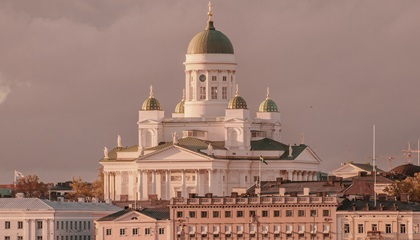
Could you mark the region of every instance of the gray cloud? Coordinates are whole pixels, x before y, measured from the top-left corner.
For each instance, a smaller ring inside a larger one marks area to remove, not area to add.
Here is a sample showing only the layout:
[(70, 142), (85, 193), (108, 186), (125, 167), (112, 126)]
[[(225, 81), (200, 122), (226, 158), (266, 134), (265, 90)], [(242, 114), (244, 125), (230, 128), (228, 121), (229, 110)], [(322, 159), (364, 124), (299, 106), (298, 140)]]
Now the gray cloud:
[[(137, 139), (136, 124), (137, 112), (142, 102), (148, 95), (148, 86), (153, 83), (156, 95), (169, 116), (181, 96), (184, 80), (183, 60), (188, 43), (193, 36), (204, 28), (207, 17), (207, 2), (191, 0), (171, 1), (104, 0), (98, 1), (66, 0), (44, 0), (38, 1), (6, 0), (0, 2), (0, 73), (8, 78), (0, 83), (0, 93), (8, 91), (7, 100), (0, 103), (0, 145), (3, 167), (0, 171), (0, 183), (12, 180), (14, 168), (26, 174), (37, 174), (45, 181), (66, 180), (79, 175), (89, 180), (94, 179), (104, 145), (110, 148), (115, 145), (117, 134), (121, 134), (125, 145), (134, 145)], [(323, 167), (326, 172), (345, 161), (368, 162), (372, 147), (371, 127), (375, 123), (377, 127), (377, 155), (400, 155), (409, 141), (415, 143), (420, 134), (418, 124), (420, 113), (415, 106), (420, 100), (419, 90), (420, 35), (419, 2), (382, 0), (375, 1), (309, 1), (293, 0), (256, 2), (234, 0), (213, 2), (215, 27), (223, 32), (233, 41), (238, 61), (238, 76), (241, 92), (251, 110), (255, 111), (265, 96), (265, 89), (269, 85), (272, 98), (276, 101), (282, 114), (283, 140), (287, 143), (298, 143), (303, 132), (308, 145), (313, 146), (324, 161)], [(387, 168), (387, 160), (378, 160), (383, 168)], [(407, 160), (401, 159), (394, 162), (400, 164)], [(30, 83), (31, 87), (17, 87)]]

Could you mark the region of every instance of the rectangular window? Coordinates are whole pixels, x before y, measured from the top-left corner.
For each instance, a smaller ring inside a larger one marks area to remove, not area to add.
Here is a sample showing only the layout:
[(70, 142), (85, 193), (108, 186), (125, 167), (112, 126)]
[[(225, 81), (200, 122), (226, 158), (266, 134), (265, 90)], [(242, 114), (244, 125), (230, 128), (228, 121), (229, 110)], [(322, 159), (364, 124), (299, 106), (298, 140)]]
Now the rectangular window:
[(201, 211), (201, 218), (207, 218), (208, 216), (208, 212), (206, 211)]
[(145, 228), (145, 235), (150, 235), (150, 228)]
[(269, 215), (267, 210), (263, 210), (262, 213), (262, 217), (268, 217), (268, 215)]
[(42, 227), (42, 221), (37, 221), (37, 229), (42, 229), (43, 225)]
[(212, 76), (212, 81), (217, 81), (217, 76)]
[(10, 221), (6, 221), (5, 224), (5, 229), (10, 229)]
[(323, 215), (324, 217), (329, 216), (330, 216), (330, 211), (328, 210), (323, 210)]
[(23, 236), (19, 236), (18, 235), (17, 240), (23, 240)]
[[(69, 225), (67, 220), (65, 223), (65, 228), (66, 230), (69, 229), (68, 226)], [(75, 225), (75, 227), (76, 227), (76, 226)]]
[(298, 217), (304, 217), (305, 215), (305, 211), (303, 210), (298, 210)]
[(220, 212), (218, 211), (213, 211), (213, 218), (219, 218), (220, 216)]
[(125, 235), (125, 230), (126, 229), (122, 228), (120, 230), (120, 235)]
[(404, 224), (400, 224), (400, 233), (406, 233), (406, 225)]
[(372, 227), (372, 231), (377, 231), (378, 229), (378, 225), (376, 224), (372, 224), (371, 227)]
[(159, 228), (158, 232), (159, 230), (159, 235), (163, 235), (165, 231), (165, 229), (163, 228)]
[(350, 225), (348, 224), (344, 224), (343, 229), (345, 234), (346, 233), (350, 233)]
[(244, 217), (243, 212), (244, 211), (237, 211), (237, 215), (236, 213), (237, 217)]
[(227, 87), (222, 87), (222, 99), (227, 99)]
[(177, 211), (176, 215), (178, 219), (179, 218), (182, 218), (183, 216), (183, 212), (181, 211)]
[(86, 222), (88, 223), (88, 228), (90, 231), (91, 227), (91, 222), (90, 221)]
[(391, 233), (392, 232), (391, 229), (391, 224), (386, 224), (385, 227), (385, 233)]
[(189, 211), (189, 217), (191, 218), (195, 218), (196, 216), (196, 212), (194, 211)]
[(132, 235), (138, 235), (138, 228), (133, 228), (132, 231)]
[(248, 182), (248, 176), (245, 176), (245, 182)]
[(225, 211), (225, 217), (228, 218), (232, 217), (231, 212), (232, 211)]
[(363, 233), (364, 232), (363, 225), (364, 224), (358, 224), (358, 233)]
[(227, 81), (227, 76), (223, 76), (223, 81)]
[(274, 217), (280, 217), (280, 211), (278, 210), (274, 210), (273, 213)]
[(6, 240), (10, 240), (10, 236), (5, 236), (4, 240), (5, 239)]
[(206, 99), (206, 87), (200, 87), (200, 100), (202, 100)]
[(256, 211), (252, 210), (250, 210), (249, 213), (249, 217), (253, 217), (256, 216)]
[(112, 229), (106, 229), (106, 235), (108, 236), (112, 234)]
[(291, 210), (286, 210), (286, 217), (292, 217), (293, 215), (293, 211)]
[(37, 240), (42, 240), (42, 236), (37, 236)]
[(310, 210), (310, 216), (313, 217), (317, 216), (317, 210)]
[(211, 87), (211, 98), (213, 99), (217, 99), (217, 87)]
[(23, 222), (21, 221), (16, 222), (18, 223), (18, 229), (23, 229)]

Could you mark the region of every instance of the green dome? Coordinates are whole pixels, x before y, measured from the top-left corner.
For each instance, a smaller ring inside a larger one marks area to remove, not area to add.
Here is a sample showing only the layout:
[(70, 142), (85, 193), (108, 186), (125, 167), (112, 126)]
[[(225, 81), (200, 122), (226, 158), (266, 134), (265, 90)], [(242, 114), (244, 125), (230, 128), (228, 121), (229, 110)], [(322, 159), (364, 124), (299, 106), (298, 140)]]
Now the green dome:
[(175, 109), (175, 113), (184, 113), (184, 106), (185, 102), (186, 101), (182, 100), (176, 105)]
[(205, 30), (195, 35), (188, 45), (187, 54), (234, 54), (233, 46), (231, 42), (227, 36), (221, 32), (216, 30), (213, 25), (213, 21), (209, 20), (207, 26)]
[(246, 102), (241, 96), (237, 95), (231, 99), (228, 104), (228, 109), (247, 109), (247, 105)]
[(142, 105), (142, 111), (157, 110), (162, 110), (160, 106), (160, 105), (159, 101), (155, 98), (154, 97), (150, 97), (144, 101)]
[(272, 100), (268, 98), (262, 102), (259, 107), (259, 112), (278, 112), (278, 109), (276, 103)]

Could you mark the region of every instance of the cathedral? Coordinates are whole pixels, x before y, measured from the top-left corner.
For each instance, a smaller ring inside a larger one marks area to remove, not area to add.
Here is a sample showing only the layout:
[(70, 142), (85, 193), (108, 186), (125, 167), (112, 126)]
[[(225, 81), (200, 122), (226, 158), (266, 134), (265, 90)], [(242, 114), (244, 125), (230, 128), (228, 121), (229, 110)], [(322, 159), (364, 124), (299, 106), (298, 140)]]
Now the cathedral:
[(173, 197), (187, 197), (191, 192), (200, 195), (211, 193), (215, 196), (229, 195), (233, 191), (242, 191), (261, 181), (272, 180), (279, 178), (292, 181), (305, 181), (316, 180), (321, 161), (312, 149), (303, 143), (296, 145), (280, 143), (281, 125), (280, 113), (276, 104), (270, 96), (268, 90), (256, 113), (251, 113), (244, 98), (240, 95), (236, 75), (236, 63), (233, 45), (227, 36), (216, 29), (212, 18), (213, 14), (209, 3), (208, 20), (205, 29), (194, 36), (188, 45), (185, 62), (185, 87), (182, 100), (174, 108), (171, 117), (166, 116), (160, 105), (158, 96), (154, 96), (152, 87), (150, 87), (150, 94), (140, 107), (137, 125), (138, 135), (138, 144), (130, 147), (122, 147), (120, 135), (117, 139), (117, 146), (109, 151), (105, 148), (103, 157), (100, 161), (104, 174), (104, 197), (109, 200), (120, 201), (145, 200), (152, 196), (159, 199), (169, 199)]

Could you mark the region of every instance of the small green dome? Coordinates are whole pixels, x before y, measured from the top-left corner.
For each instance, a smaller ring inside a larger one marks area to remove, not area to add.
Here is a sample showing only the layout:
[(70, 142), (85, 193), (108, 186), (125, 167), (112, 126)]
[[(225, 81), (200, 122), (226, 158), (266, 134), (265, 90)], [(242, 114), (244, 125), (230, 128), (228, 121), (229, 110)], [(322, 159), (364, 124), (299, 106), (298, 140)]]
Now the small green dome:
[(278, 109), (276, 103), (272, 100), (268, 98), (267, 98), (260, 104), (259, 108), (259, 112), (278, 112)]
[(188, 45), (187, 54), (234, 54), (233, 46), (231, 42), (227, 36), (221, 32), (216, 30), (213, 25), (213, 21), (209, 20), (207, 26), (205, 30), (195, 35)]
[(184, 113), (184, 106), (185, 102), (186, 101), (182, 100), (176, 105), (175, 109), (175, 113)]
[(162, 110), (160, 106), (160, 105), (159, 101), (155, 98), (154, 97), (150, 97), (144, 101), (142, 105), (142, 111), (157, 110)]
[(158, 110), (162, 110), (160, 106), (160, 105), (159, 101), (155, 98), (154, 99), (153, 92), (153, 88), (154, 87), (150, 86), (150, 93), (149, 98), (148, 98), (143, 102), (141, 110), (143, 111)]
[(245, 100), (240, 96), (239, 95), (235, 95), (235, 97), (234, 97), (229, 101), (228, 105), (228, 109), (247, 109), (247, 104)]

